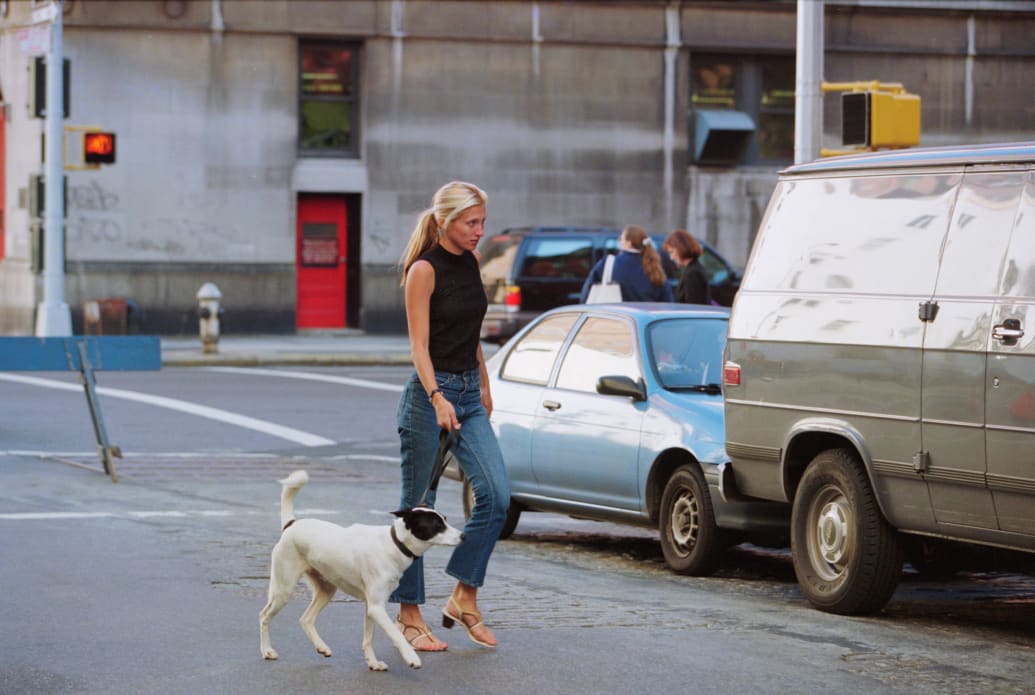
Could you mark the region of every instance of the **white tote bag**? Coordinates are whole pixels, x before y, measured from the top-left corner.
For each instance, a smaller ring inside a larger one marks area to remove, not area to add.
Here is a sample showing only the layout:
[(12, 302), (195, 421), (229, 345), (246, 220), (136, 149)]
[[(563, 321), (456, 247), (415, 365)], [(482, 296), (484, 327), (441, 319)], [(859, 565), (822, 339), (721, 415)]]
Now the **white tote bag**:
[(607, 257), (605, 263), (602, 283), (597, 283), (592, 285), (589, 292), (586, 303), (601, 303), (622, 302), (621, 288), (619, 284), (612, 282), (612, 274), (615, 258), (613, 254)]

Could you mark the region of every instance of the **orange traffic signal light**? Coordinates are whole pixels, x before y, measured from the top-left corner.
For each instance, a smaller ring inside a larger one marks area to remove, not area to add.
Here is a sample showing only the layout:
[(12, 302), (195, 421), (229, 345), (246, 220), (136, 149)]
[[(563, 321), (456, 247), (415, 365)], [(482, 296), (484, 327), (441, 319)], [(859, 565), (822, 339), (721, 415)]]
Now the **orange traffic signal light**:
[(83, 139), (83, 163), (90, 165), (111, 164), (115, 163), (115, 134), (111, 132), (95, 132), (84, 132)]

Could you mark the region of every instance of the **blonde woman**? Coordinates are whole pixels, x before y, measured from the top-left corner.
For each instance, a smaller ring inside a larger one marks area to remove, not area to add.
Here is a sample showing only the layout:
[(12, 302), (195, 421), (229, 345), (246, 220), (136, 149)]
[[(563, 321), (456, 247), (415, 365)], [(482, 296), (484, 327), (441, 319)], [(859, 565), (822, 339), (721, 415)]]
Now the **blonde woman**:
[[(486, 568), (504, 522), (511, 497), (500, 448), (489, 422), (492, 401), (479, 335), (487, 305), (475, 249), (485, 230), (487, 195), (474, 184), (456, 181), (444, 185), (434, 195), (432, 207), (420, 214), (401, 262), (407, 321), (415, 372), (405, 388), (396, 412), (401, 446), (402, 508), (414, 507), (428, 488), (442, 430), (459, 430), (461, 437), (453, 452), (460, 467), (474, 489), (475, 505), (464, 529), (465, 539), (454, 551), (445, 572), (459, 581), (441, 614), (444, 628), (459, 622), (474, 643), (495, 648), (497, 639), (483, 621), (477, 605), (478, 588), (484, 583)], [(404, 574), (390, 600), (400, 604), (398, 625), (406, 638), (417, 651), (444, 651), (448, 645), (431, 633), (419, 609), (425, 600), (422, 558), (418, 557)], [(434, 505), (434, 491), (429, 492), (427, 503)]]
[[(671, 302), (673, 297), (671, 288), (668, 284), (662, 265), (660, 256), (647, 232), (641, 227), (634, 225), (626, 225), (619, 238), (619, 252), (615, 258), (611, 280), (621, 286), (622, 300), (626, 302)], [(606, 257), (598, 262), (591, 271), (582, 288), (581, 301), (586, 302), (591, 287), (595, 284), (602, 282)]]

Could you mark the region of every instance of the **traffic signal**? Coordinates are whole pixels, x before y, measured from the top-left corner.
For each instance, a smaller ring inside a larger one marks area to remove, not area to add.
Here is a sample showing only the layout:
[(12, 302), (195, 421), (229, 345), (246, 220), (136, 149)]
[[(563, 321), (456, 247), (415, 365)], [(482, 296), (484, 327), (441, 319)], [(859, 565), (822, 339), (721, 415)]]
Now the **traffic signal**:
[(115, 134), (111, 132), (92, 131), (83, 133), (83, 163), (88, 165), (115, 164)]
[(921, 100), (918, 95), (901, 92), (884, 91), (872, 90), (846, 92), (842, 94), (842, 141), (844, 146), (876, 148), (904, 148), (919, 144), (920, 133)]

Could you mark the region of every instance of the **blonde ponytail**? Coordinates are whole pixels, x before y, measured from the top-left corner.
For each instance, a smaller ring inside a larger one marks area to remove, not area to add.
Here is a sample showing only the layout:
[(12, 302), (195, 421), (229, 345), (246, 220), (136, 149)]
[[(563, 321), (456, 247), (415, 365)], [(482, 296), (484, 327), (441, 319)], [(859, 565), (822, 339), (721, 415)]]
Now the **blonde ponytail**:
[(438, 238), (438, 226), (434, 214), (434, 209), (430, 208), (421, 213), (408, 241), (406, 248), (400, 261), (402, 272), (400, 286), (405, 286), (406, 277), (409, 269), (422, 254), (434, 247)]

